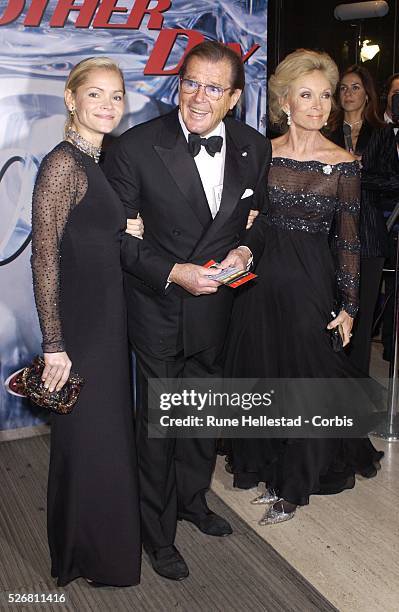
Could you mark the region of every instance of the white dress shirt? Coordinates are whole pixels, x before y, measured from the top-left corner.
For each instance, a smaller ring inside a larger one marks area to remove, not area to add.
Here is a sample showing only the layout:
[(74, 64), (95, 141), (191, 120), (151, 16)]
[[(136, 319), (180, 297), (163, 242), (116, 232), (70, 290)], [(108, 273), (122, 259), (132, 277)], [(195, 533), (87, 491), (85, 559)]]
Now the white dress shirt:
[[(194, 158), (201, 180), (211, 213), (214, 219), (219, 210), (222, 196), (225, 165), (226, 148), (225, 126), (222, 120), (213, 131), (206, 136), (207, 138), (213, 136), (221, 136), (223, 140), (222, 150), (213, 157), (201, 146), (200, 152)], [(183, 120), (180, 109), (178, 115), (180, 124), (188, 144), (189, 132)], [(250, 258), (247, 265), (247, 270), (251, 267), (253, 259), (252, 253), (249, 247), (241, 246), (237, 248), (245, 249), (249, 252)], [(165, 289), (169, 286), (171, 281), (169, 275)]]
[[(200, 152), (194, 158), (201, 180), (208, 203), (213, 219), (219, 210), (222, 196), (225, 164), (226, 149), (225, 126), (222, 120), (213, 131), (206, 136), (206, 138), (214, 136), (222, 136), (223, 140), (222, 150), (213, 157), (206, 151), (205, 147), (201, 146)], [(179, 121), (185, 137), (188, 143), (189, 133), (179, 110)]]

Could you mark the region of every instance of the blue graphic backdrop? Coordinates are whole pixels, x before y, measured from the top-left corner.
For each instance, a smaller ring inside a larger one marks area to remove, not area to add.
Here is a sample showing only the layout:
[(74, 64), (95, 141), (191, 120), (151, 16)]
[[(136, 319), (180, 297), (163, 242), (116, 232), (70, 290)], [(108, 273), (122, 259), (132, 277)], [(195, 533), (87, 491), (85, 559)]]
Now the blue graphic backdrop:
[[(71, 12), (62, 28), (51, 28), (49, 24), (59, 0), (50, 0), (39, 27), (24, 27), (24, 21), (32, 3), (28, 0), (24, 9), (14, 21), (0, 27), (0, 112), (2, 119), (0, 129), (0, 400), (0, 430), (33, 425), (43, 422), (44, 415), (27, 401), (7, 393), (4, 383), (9, 374), (27, 364), (34, 354), (40, 353), (41, 336), (33, 298), (30, 265), (31, 195), (36, 172), (42, 157), (62, 139), (65, 111), (63, 96), (64, 83), (71, 67), (87, 56), (106, 55), (117, 61), (125, 74), (127, 89), (126, 114), (118, 129), (119, 134), (131, 126), (169, 111), (177, 103), (177, 76), (144, 75), (144, 70), (160, 34), (159, 30), (149, 29), (147, 16), (138, 30), (78, 28), (74, 25), (79, 13)], [(163, 29), (177, 28), (196, 31), (211, 39), (240, 43), (244, 54), (255, 44), (261, 45), (245, 64), (247, 84), (238, 112), (240, 118), (261, 131), (265, 132), (267, 0), (172, 0), (170, 8), (164, 12)], [(173, 47), (166, 65), (167, 70), (178, 64), (186, 48), (187, 38), (180, 35)], [(12, 5), (12, 0), (0, 0), (0, 22)], [(126, 24), (126, 15), (114, 13), (112, 23)], [(131, 11), (134, 7), (134, 0), (124, 0), (122, 5)]]

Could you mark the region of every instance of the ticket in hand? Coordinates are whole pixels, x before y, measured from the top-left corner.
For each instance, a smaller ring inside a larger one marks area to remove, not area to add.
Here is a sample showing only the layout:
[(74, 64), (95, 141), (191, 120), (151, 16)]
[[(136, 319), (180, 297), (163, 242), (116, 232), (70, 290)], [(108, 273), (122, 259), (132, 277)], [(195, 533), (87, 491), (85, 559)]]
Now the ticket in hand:
[[(228, 267), (228, 268), (221, 270), (219, 274), (211, 275), (209, 277), (225, 285), (230, 287), (235, 288), (257, 277), (257, 275), (250, 272), (233, 267)], [(209, 268), (213, 268), (217, 267), (215, 260), (211, 260), (206, 263), (204, 267)]]
[[(220, 271), (220, 273), (215, 275), (210, 275), (210, 278), (219, 282), (223, 282), (229, 279), (234, 276), (243, 274), (243, 271), (233, 267), (229, 267)], [(213, 268), (216, 266), (210, 266)]]

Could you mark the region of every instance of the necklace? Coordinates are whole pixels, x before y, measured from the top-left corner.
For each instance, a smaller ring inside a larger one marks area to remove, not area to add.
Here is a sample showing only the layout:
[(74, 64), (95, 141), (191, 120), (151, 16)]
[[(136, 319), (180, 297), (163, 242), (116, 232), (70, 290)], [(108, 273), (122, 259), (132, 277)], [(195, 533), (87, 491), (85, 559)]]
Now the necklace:
[(344, 123), (350, 127), (352, 130), (353, 126), (354, 126), (358, 124), (363, 122), (363, 119), (359, 119), (361, 120), (356, 121), (353, 123), (352, 124), (345, 120), (344, 119)]
[(71, 128), (69, 128), (66, 135), (73, 145), (77, 147), (79, 150), (93, 158), (96, 163), (99, 163), (100, 156), (101, 152), (101, 148), (94, 145), (85, 139), (77, 132)]

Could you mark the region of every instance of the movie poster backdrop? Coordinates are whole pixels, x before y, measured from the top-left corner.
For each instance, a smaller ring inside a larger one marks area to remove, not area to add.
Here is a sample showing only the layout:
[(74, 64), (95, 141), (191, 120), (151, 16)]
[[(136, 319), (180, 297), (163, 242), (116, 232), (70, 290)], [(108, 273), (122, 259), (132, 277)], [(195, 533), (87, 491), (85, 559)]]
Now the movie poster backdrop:
[(125, 75), (127, 90), (126, 111), (117, 133), (170, 110), (177, 104), (177, 73), (183, 57), (189, 48), (206, 38), (222, 41), (233, 46), (245, 63), (247, 84), (244, 95), (236, 112), (239, 118), (261, 131), (265, 132), (267, 0), (0, 0), (0, 297), (0, 430), (30, 426), (42, 423), (47, 416), (24, 399), (9, 394), (3, 383), (11, 373), (27, 364), (35, 354), (41, 353), (41, 337), (33, 296), (30, 265), (31, 245), (31, 199), (33, 183), (41, 160), (62, 138), (66, 114), (63, 98), (65, 80), (72, 66), (86, 57), (107, 55), (119, 64)]

